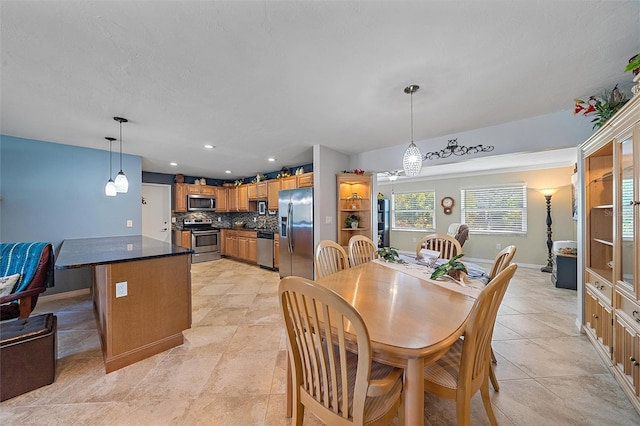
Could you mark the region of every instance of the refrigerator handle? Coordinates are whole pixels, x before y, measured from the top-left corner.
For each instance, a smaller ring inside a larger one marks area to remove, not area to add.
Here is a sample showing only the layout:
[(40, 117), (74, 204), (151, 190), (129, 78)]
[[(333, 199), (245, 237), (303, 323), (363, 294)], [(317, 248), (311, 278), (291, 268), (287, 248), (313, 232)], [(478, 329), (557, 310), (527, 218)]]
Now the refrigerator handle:
[[(289, 232), (288, 245), (288, 249), (289, 253), (293, 254), (293, 240), (294, 234), (293, 229), (294, 228), (290, 227)], [(293, 203), (289, 201), (288, 210), (288, 215), (289, 221), (291, 221), (293, 217)]]

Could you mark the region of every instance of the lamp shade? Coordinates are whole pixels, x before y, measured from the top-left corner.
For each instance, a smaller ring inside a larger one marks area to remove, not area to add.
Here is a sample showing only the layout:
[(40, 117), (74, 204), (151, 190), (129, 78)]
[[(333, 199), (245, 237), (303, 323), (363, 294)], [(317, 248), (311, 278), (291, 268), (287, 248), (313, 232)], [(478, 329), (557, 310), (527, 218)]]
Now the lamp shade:
[(117, 192), (114, 181), (111, 179), (109, 179), (105, 187), (105, 195), (108, 196), (116, 196), (117, 194)]
[(122, 193), (127, 193), (129, 184), (126, 176), (122, 170), (120, 170), (115, 179), (114, 185), (117, 192)]
[(414, 142), (412, 141), (406, 150), (403, 157), (403, 168), (406, 176), (418, 176), (420, 173), (422, 165), (422, 156), (421, 152)]

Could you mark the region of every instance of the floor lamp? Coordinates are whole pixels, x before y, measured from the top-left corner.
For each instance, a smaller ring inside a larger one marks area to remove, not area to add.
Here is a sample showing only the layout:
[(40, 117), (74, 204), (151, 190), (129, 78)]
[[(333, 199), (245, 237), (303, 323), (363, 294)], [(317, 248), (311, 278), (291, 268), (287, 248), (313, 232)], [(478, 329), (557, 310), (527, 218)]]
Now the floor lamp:
[(541, 272), (546, 272), (551, 273), (553, 269), (553, 263), (552, 248), (553, 244), (552, 235), (551, 203), (552, 196), (556, 191), (556, 189), (544, 189), (539, 191), (544, 195), (546, 202), (546, 206), (547, 214), (546, 218), (547, 232), (547, 243), (546, 241), (548, 252), (547, 265), (541, 268)]

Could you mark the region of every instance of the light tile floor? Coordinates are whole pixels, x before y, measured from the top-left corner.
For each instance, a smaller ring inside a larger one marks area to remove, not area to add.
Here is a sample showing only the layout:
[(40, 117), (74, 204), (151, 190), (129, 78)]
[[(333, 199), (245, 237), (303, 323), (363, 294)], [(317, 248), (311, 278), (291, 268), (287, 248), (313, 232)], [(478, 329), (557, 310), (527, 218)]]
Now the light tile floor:
[[(54, 312), (58, 318), (58, 352), (57, 377), (53, 384), (0, 403), (0, 425), (290, 425), (290, 420), (284, 417), (285, 344), (276, 293), (279, 279), (276, 273), (224, 259), (219, 261), (196, 264), (192, 267), (193, 304), (193, 327), (185, 332), (185, 344), (110, 374), (104, 373), (100, 347), (89, 296), (40, 301), (35, 313)], [(500, 392), (490, 391), (495, 413), (501, 425), (639, 425), (640, 418), (588, 342), (575, 326), (576, 292), (552, 287), (549, 274), (521, 267), (512, 281), (500, 310), (495, 330), (493, 347), (498, 359), (496, 371), (501, 387)], [(455, 405), (426, 395), (426, 425), (455, 425)], [(489, 424), (478, 394), (472, 401), (472, 425)], [(312, 415), (306, 415), (305, 424), (320, 425)]]

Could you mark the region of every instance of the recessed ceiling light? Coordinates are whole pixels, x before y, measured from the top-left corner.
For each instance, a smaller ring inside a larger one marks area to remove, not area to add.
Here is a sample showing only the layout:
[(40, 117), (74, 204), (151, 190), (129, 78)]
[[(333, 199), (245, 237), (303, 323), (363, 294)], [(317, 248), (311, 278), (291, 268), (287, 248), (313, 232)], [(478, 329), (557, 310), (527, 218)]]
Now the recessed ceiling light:
[(225, 173), (227, 174), (231, 174), (231, 171), (230, 170), (226, 170)]
[(205, 144), (204, 147), (206, 149), (214, 149), (215, 147), (214, 145), (210, 144)]
[(173, 166), (177, 166), (179, 165), (175, 162), (171, 162), (170, 165)]
[(269, 157), (268, 160), (270, 162), (274, 162), (277, 160), (273, 157)]

